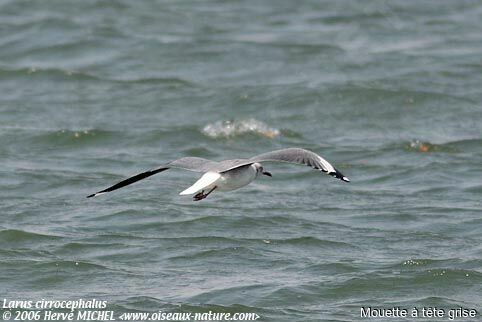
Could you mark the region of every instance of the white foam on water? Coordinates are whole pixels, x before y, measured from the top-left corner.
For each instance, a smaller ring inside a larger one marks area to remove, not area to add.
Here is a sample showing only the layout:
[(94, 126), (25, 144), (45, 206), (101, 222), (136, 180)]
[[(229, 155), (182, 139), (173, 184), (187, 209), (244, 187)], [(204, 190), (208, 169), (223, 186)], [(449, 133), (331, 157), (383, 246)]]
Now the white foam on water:
[(269, 127), (266, 123), (255, 119), (249, 119), (247, 120), (228, 120), (218, 121), (214, 123), (207, 124), (202, 130), (202, 133), (212, 138), (229, 137), (250, 133), (261, 135), (269, 138), (273, 138), (279, 136), (280, 132), (278, 129)]

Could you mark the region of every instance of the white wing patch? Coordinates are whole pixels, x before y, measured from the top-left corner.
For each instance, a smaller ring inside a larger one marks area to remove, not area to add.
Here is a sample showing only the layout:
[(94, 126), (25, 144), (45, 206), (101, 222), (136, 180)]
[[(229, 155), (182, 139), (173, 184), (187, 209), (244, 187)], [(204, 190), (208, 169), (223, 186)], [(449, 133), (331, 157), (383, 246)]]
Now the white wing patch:
[(334, 168), (329, 162), (322, 158), (323, 157), (318, 156), (320, 162), (328, 173), (335, 172), (335, 170)]
[(207, 172), (197, 181), (190, 187), (180, 193), (180, 195), (187, 195), (196, 193), (202, 190), (216, 182), (221, 176), (222, 175), (216, 172)]

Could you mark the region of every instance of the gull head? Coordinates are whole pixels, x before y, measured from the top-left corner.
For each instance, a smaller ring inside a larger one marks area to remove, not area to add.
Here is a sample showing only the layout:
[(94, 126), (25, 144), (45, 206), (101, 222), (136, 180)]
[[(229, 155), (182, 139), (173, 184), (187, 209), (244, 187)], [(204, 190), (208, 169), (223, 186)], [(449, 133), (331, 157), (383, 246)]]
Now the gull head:
[(262, 165), (260, 163), (256, 162), (257, 163), (253, 163), (252, 165), (256, 170), (257, 171), (256, 176), (258, 176), (260, 174), (266, 175), (267, 176), (272, 177), (272, 174), (270, 172), (264, 171), (264, 169)]

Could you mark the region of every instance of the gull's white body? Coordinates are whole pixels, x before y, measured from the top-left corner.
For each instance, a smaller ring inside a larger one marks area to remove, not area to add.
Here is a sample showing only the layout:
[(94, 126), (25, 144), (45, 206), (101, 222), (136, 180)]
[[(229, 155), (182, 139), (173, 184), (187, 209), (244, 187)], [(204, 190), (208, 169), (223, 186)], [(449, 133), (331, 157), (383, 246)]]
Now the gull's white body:
[(224, 191), (229, 191), (237, 189), (247, 185), (256, 179), (258, 173), (256, 164), (252, 164), (247, 166), (241, 167), (221, 174), (216, 172), (207, 172), (197, 181), (190, 187), (180, 193), (180, 195), (188, 195), (197, 193), (204, 190), (208, 191), (216, 187), (217, 190)]

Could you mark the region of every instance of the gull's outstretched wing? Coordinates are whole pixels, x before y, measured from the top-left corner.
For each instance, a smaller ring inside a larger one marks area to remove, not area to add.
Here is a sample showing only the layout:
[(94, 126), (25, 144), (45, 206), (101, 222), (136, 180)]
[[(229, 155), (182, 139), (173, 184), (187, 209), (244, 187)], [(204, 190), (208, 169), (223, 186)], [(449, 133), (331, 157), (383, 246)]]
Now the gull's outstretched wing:
[(136, 182), (158, 173), (162, 172), (171, 168), (176, 168), (190, 171), (199, 172), (206, 172), (211, 171), (219, 166), (218, 162), (213, 161), (197, 157), (186, 157), (173, 161), (159, 167), (136, 175), (126, 179), (112, 186), (93, 194), (86, 196), (89, 198), (97, 196), (118, 189)]
[(162, 167), (164, 168), (159, 168), (147, 171), (136, 175), (126, 179), (112, 186), (100, 191), (93, 194), (87, 196), (87, 198), (89, 198), (97, 196), (123, 187), (158, 173), (166, 170), (170, 168), (166, 167)]
[(219, 162), (197, 157), (184, 157), (177, 160), (175, 160), (165, 165), (170, 168), (177, 168), (190, 171), (199, 172), (204, 172), (215, 171), (215, 169), (219, 167)]
[(301, 164), (309, 166), (327, 173), (327, 174), (349, 183), (350, 180), (323, 158), (315, 153), (301, 148), (288, 148), (269, 152), (258, 155), (239, 163), (228, 169), (223, 170), (223, 172), (248, 164), (258, 162), (284, 162)]

